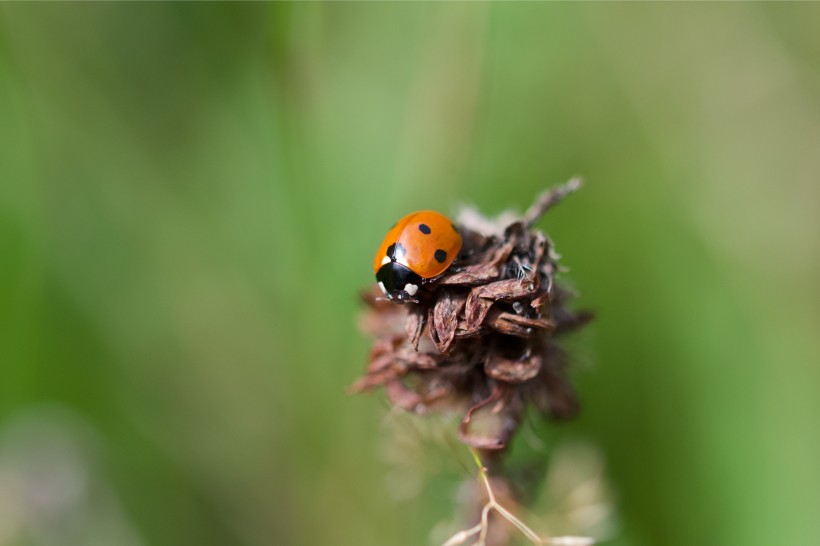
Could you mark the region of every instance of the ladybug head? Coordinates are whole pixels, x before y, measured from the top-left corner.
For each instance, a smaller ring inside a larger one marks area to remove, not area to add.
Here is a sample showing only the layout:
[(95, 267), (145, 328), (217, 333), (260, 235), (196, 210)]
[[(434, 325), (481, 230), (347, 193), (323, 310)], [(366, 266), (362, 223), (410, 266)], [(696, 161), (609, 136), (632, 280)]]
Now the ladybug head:
[(422, 278), (406, 266), (393, 261), (385, 263), (376, 274), (376, 279), (380, 288), (387, 298), (392, 301), (400, 303), (411, 302), (419, 302), (415, 297), (422, 283)]

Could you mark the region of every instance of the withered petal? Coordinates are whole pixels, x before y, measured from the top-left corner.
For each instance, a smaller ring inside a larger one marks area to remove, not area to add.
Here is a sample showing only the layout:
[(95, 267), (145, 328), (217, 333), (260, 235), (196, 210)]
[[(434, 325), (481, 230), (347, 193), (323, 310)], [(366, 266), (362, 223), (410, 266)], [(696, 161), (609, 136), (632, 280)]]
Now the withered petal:
[(455, 339), (456, 331), (459, 325), (459, 316), (466, 303), (467, 296), (462, 293), (457, 293), (450, 290), (443, 290), (430, 312), (429, 324), (431, 325), (430, 330), (430, 334), (440, 353), (446, 353)]
[(525, 225), (531, 226), (536, 222), (553, 206), (572, 193), (578, 190), (583, 184), (583, 180), (579, 177), (574, 177), (564, 184), (547, 190), (538, 196), (533, 204), (525, 213), (522, 220)]
[(541, 291), (541, 293), (530, 302), (530, 307), (538, 311), (541, 311), (545, 304), (550, 301), (550, 289)]
[(477, 338), (486, 333), (488, 329), (479, 324), (478, 326), (469, 326), (466, 321), (460, 321), (455, 336), (456, 340), (459, 341), (464, 339)]
[[(425, 323), (426, 316), (424, 310), (420, 305), (413, 304), (412, 307), (408, 308), (405, 324), (405, 329), (408, 339), (414, 348), (417, 350), (421, 336)], [(405, 305), (408, 306), (412, 304), (407, 304)]]
[(389, 381), (385, 385), (385, 392), (389, 400), (396, 406), (409, 411), (418, 412), (422, 406), (423, 401), (421, 396), (403, 384), (401, 380), (397, 379)]
[(404, 375), (407, 371), (406, 367), (391, 366), (370, 372), (358, 379), (348, 388), (348, 392), (353, 393), (358, 393), (373, 389), (388, 382), (396, 379)]
[[(503, 395), (501, 390), (496, 386), (489, 397), (475, 404), (467, 410), (459, 426), (459, 438), (465, 443), (476, 449), (495, 450), (501, 450), (505, 449), (510, 438), (517, 429), (520, 422), (520, 404), (512, 404), (512, 399)], [(475, 413), (485, 407), (495, 403), (492, 413), (500, 415), (501, 425), (495, 435), (480, 435), (472, 432), (471, 427)]]
[(537, 354), (532, 354), (528, 358), (516, 359), (508, 359), (494, 352), (490, 352), (485, 363), (484, 369), (488, 376), (505, 383), (523, 383), (537, 376), (541, 369), (542, 361), (542, 357)]
[(500, 333), (525, 338), (535, 335), (554, 330), (556, 325), (550, 320), (545, 318), (532, 318), (512, 313), (494, 309), (489, 312), (485, 323), (491, 328)]
[(470, 298), (480, 298), (505, 301), (512, 301), (532, 296), (536, 293), (539, 286), (539, 280), (537, 276), (529, 277), (508, 279), (499, 281), (473, 288), (470, 293)]
[(396, 352), (394, 358), (414, 369), (431, 369), (436, 368), (439, 363), (438, 356), (427, 353), (419, 352), (412, 350), (408, 347), (404, 347)]
[(533, 255), (532, 264), (540, 264), (548, 248), (551, 244), (548, 238), (540, 231), (532, 232), (532, 248)]
[(466, 304), (466, 330), (470, 331), (478, 328), (484, 321), (489, 310), (496, 301), (512, 301), (530, 296), (536, 292), (538, 287), (538, 277), (533, 278), (515, 279), (504, 280), (473, 288), (468, 296)]
[(502, 272), (502, 264), (505, 264), (514, 248), (513, 242), (507, 242), (495, 250), (485, 259), (464, 267), (459, 270), (444, 276), (438, 283), (442, 285), (460, 285), (469, 286), (481, 284), (491, 280), (499, 278)]

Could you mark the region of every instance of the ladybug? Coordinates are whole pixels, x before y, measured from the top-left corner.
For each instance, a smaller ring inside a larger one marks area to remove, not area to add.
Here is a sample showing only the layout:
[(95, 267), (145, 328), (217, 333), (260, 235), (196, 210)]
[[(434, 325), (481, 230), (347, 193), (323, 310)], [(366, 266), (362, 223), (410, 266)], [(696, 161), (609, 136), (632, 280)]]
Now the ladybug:
[(403, 217), (388, 231), (375, 256), (374, 269), (378, 286), (388, 299), (401, 303), (418, 301), (415, 297), (421, 285), (442, 274), (454, 261), (462, 245), (461, 237), (455, 225), (445, 216), (437, 212), (426, 210), (411, 213)]

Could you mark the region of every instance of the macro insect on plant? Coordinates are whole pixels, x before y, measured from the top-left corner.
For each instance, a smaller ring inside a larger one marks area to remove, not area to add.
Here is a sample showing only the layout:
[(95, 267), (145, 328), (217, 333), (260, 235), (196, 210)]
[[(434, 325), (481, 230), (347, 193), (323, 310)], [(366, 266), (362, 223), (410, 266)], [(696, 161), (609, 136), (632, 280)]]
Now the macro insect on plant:
[(362, 294), (367, 307), (361, 327), (375, 338), (365, 375), (351, 386), (352, 393), (383, 386), (389, 401), (398, 408), (417, 414), (437, 412), (462, 415), (457, 435), (472, 450), (486, 494), (486, 503), (474, 517), (475, 525), (452, 536), (445, 544), (452, 546), (473, 539), (481, 546), (508, 544), (503, 533), (490, 534), (490, 513), (494, 513), (536, 544), (589, 544), (592, 540), (584, 537), (540, 537), (497, 500), (488, 477), (493, 472), (493, 480), (502, 479), (500, 463), (514, 434), (520, 429), (526, 409), (553, 419), (569, 419), (577, 413), (578, 400), (569, 378), (566, 356), (556, 342), (558, 336), (581, 327), (591, 319), (591, 313), (572, 311), (567, 305), (571, 294), (556, 281), (559, 257), (550, 238), (533, 226), (548, 209), (581, 186), (579, 178), (543, 193), (523, 215), (507, 213), (490, 219), (469, 208), (463, 211), (453, 221), (435, 211), (414, 212), (401, 218), (388, 232), (373, 258), (376, 283)]

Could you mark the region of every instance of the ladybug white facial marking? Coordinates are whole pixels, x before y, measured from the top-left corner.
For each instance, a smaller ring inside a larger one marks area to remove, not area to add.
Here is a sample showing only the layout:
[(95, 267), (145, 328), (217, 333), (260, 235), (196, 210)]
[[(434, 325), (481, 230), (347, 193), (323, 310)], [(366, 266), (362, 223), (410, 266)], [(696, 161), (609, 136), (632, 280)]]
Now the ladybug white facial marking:
[(422, 283), (422, 279), (405, 266), (394, 261), (391, 261), (381, 266), (376, 276), (380, 290), (392, 301), (400, 303), (411, 302), (415, 302), (414, 296), (418, 291)]
[(383, 265), (390, 262), (391, 260), (389, 256), (384, 256), (384, 257), (381, 262), (382, 266)]

